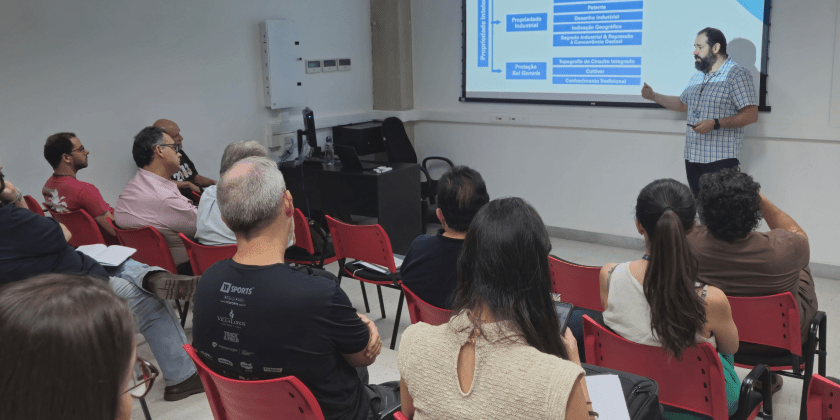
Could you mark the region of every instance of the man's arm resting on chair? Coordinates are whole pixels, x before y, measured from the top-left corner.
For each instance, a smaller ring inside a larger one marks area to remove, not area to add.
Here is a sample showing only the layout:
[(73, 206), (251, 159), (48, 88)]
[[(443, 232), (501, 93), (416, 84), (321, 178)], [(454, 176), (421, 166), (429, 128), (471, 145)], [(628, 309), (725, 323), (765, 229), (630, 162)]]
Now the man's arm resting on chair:
[(106, 211), (106, 212), (94, 218), (96, 222), (100, 225), (100, 227), (104, 230), (109, 234), (116, 237), (116, 233), (111, 225), (107, 221), (106, 219), (110, 219), (113, 220), (114, 218), (110, 211)]
[(362, 321), (366, 324), (369, 330), (370, 334), (369, 340), (366, 348), (359, 352), (351, 354), (341, 354), (349, 364), (354, 367), (363, 367), (368, 366), (374, 363), (381, 350), (382, 345), (380, 336), (376, 325), (365, 316), (361, 314), (357, 314)]

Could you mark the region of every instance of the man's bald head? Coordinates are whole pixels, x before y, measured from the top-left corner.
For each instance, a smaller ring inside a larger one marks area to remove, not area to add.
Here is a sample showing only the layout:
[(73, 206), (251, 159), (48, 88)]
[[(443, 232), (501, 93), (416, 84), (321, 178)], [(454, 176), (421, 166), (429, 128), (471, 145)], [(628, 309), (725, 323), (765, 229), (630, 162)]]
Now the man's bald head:
[(222, 176), (217, 187), (217, 200), (221, 214), (230, 229), (235, 233), (250, 237), (253, 232), (258, 231), (271, 223), (279, 217), (291, 217), (291, 213), (283, 215), (283, 200), (286, 190), (284, 179), (276, 164), (270, 157), (247, 157), (237, 162), (227, 171)]
[(179, 146), (184, 138), (180, 135), (180, 127), (174, 122), (170, 120), (166, 119), (160, 119), (154, 122), (153, 126), (156, 127), (162, 128)]

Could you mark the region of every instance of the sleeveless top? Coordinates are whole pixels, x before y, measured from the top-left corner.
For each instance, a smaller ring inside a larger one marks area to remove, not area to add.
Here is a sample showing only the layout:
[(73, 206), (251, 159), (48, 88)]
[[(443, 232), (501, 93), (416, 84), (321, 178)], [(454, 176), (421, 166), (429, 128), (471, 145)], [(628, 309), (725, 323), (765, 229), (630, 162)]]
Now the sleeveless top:
[(398, 355), (398, 364), (400, 375), (413, 399), (415, 408), (415, 419), (458, 419), (502, 419), (525, 418), (562, 420), (565, 416), (566, 405), (576, 379), (584, 375), (583, 369), (575, 363), (541, 352), (530, 346), (508, 322), (485, 323), (475, 345), (475, 369), (471, 387), (466, 393), (461, 390), (457, 372), (458, 357), (461, 347), (469, 341), (474, 329), (466, 311), (452, 317), (447, 324), (432, 326), (421, 322), (408, 327), (402, 335)]
[[(608, 307), (603, 314), (605, 324), (617, 334), (630, 341), (645, 345), (662, 347), (661, 341), (655, 335), (651, 328), (651, 320), (650, 307), (644, 294), (643, 285), (633, 277), (629, 267), (629, 263), (622, 263), (613, 268), (608, 288)], [(696, 343), (702, 343), (707, 342), (717, 349), (715, 335), (707, 338), (698, 333), (696, 337)], [(701, 300), (705, 301), (708, 289), (708, 284), (702, 288)], [(696, 283), (696, 287), (700, 287), (701, 283)]]

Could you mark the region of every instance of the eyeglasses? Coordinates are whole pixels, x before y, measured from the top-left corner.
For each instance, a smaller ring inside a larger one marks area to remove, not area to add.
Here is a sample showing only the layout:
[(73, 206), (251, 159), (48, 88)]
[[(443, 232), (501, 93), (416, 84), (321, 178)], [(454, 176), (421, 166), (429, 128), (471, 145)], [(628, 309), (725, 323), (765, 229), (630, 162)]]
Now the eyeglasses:
[(172, 147), (175, 153), (179, 153), (181, 149), (180, 145), (176, 143), (170, 144), (166, 144), (162, 143), (155, 146), (170, 147)]
[(85, 151), (85, 147), (82, 145), (78, 149), (74, 149), (70, 152), (83, 152)]
[(131, 378), (128, 389), (125, 392), (129, 393), (132, 397), (137, 399), (144, 398), (152, 387), (155, 379), (160, 374), (159, 370), (148, 362), (138, 357), (136, 360), (131, 372)]

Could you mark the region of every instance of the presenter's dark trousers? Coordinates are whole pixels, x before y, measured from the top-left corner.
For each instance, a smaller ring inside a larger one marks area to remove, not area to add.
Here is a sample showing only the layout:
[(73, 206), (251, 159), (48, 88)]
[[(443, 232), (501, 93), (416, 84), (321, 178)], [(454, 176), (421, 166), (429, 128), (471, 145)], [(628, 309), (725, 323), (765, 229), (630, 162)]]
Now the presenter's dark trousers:
[(695, 197), (697, 197), (699, 192), (699, 179), (704, 174), (717, 172), (722, 169), (734, 168), (739, 166), (741, 162), (736, 158), (731, 158), (708, 163), (702, 163), (692, 162), (685, 160), (686, 173), (689, 185)]

